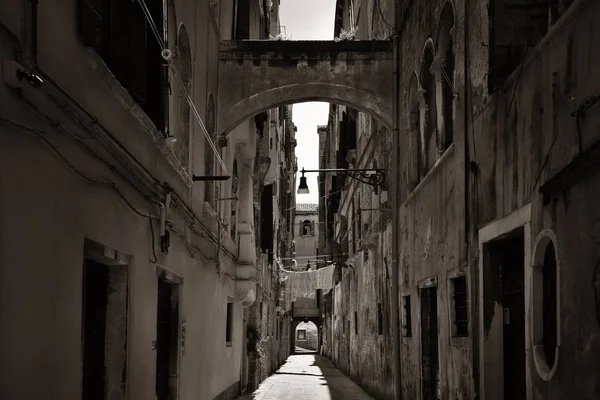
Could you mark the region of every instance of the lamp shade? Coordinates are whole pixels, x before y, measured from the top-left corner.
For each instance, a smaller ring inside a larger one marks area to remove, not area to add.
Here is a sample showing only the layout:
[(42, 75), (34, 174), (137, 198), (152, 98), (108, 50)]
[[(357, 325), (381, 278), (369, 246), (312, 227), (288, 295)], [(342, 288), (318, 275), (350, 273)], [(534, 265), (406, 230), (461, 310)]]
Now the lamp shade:
[(297, 194), (308, 194), (310, 193), (309, 190), (307, 183), (307, 179), (305, 176), (301, 176), (300, 179), (299, 188), (298, 186)]

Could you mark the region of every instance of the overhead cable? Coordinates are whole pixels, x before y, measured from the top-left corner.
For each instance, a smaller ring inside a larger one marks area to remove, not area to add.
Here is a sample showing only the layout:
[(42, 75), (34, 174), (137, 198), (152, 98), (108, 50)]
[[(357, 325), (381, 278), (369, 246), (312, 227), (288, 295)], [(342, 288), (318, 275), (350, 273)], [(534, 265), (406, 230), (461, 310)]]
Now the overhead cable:
[(228, 174), (228, 170), (221, 157), (198, 111), (179, 73), (170, 56), (171, 51), (167, 47), (157, 28), (155, 23), (145, 1), (146, 0), (137, 0), (152, 31), (161, 49), (161, 57), (168, 62), (169, 66), (177, 80), (196, 119), (203, 131), (206, 141), (210, 146), (214, 153), (225, 174)]

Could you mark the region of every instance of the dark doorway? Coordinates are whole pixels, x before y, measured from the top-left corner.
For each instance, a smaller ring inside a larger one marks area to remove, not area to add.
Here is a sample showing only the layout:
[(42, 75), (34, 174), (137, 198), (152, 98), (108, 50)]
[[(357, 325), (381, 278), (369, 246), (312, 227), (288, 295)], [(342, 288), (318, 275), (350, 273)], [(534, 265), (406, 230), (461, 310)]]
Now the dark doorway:
[(489, 352), (487, 356), (487, 363), (492, 366), (486, 374), (486, 393), (504, 393), (499, 398), (514, 400), (526, 400), (525, 327), (524, 280), (524, 230), (520, 228), (487, 243), (485, 247), (486, 251), (484, 255), (485, 271), (483, 276), (485, 347)]
[(178, 364), (179, 332), (179, 285), (174, 283), (169, 282), (159, 277), (158, 283), (157, 326), (157, 331), (156, 350), (157, 354), (156, 369), (156, 400), (177, 400)]
[(85, 260), (83, 267), (83, 300), (82, 337), (83, 361), (82, 400), (124, 399), (126, 392), (127, 332), (127, 306), (128, 270), (126, 266), (110, 266), (91, 260)]
[(503, 359), (504, 381), (504, 398), (512, 400), (525, 400), (526, 396), (525, 359), (525, 317), (524, 294), (524, 239), (522, 235), (503, 239), (494, 245), (494, 254), (499, 263), (499, 267), (503, 313)]
[(421, 290), (421, 376), (422, 400), (433, 400), (437, 399), (438, 372), (439, 368), (438, 351), (438, 326), (437, 303), (437, 287), (433, 286)]
[(105, 347), (106, 325), (108, 290), (108, 267), (92, 261), (88, 261), (84, 264), (83, 277), (83, 297), (84, 301), (83, 330), (83, 400), (102, 400), (106, 399), (105, 372)]

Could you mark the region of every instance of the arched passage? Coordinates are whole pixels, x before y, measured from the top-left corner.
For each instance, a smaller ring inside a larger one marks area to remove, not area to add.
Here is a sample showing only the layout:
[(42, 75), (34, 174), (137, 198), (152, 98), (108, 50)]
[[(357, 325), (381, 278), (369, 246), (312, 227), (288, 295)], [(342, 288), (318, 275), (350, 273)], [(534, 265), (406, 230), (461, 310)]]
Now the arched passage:
[(219, 64), (218, 131), (227, 134), (246, 119), (269, 109), (282, 105), (312, 101), (320, 101), (345, 105), (373, 116), (388, 127), (392, 127), (393, 73), (392, 43), (388, 41), (249, 41), (222, 41), (219, 53)]
[(271, 89), (251, 96), (220, 112), (220, 122), (219, 129), (221, 133), (227, 134), (244, 121), (253, 116), (269, 109), (283, 105), (313, 101), (321, 101), (345, 105), (366, 113), (374, 117), (390, 129), (393, 123), (391, 106), (383, 99), (366, 92), (351, 87), (334, 84), (316, 82), (312, 83), (294, 84)]
[[(297, 352), (296, 347), (299, 345), (308, 345), (309, 342), (313, 343), (316, 339), (316, 345), (314, 349), (305, 349), (307, 350), (319, 352), (320, 338), (321, 322), (319, 317), (309, 317), (307, 318), (295, 318), (291, 320), (290, 339), (290, 353), (292, 354)], [(306, 339), (298, 339), (298, 330), (306, 330), (305, 334)], [(303, 348), (305, 347), (299, 346)]]

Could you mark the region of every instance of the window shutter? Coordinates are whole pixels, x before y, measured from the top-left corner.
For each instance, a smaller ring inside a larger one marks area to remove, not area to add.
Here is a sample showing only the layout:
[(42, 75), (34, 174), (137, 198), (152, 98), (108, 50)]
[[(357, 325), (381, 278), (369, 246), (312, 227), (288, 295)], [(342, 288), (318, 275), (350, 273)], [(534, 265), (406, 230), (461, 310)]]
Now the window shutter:
[(119, 0), (112, 1), (111, 14), (111, 53), (109, 66), (120, 83), (142, 107), (146, 103), (147, 91), (147, 62), (146, 49), (147, 45), (146, 28), (146, 20), (140, 5), (136, 2)]
[(250, 39), (250, 0), (237, 0), (237, 13), (236, 30), (235, 28), (236, 35), (235, 39), (241, 40), (242, 39)]
[(101, 56), (104, 52), (103, 43), (104, 45), (103, 37), (105, 32), (103, 28), (105, 12), (107, 0), (79, 0), (79, 26), (80, 34), (85, 45), (86, 46), (94, 48)]

